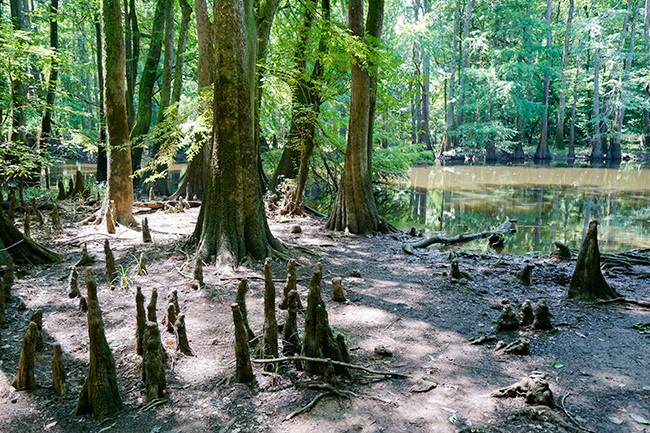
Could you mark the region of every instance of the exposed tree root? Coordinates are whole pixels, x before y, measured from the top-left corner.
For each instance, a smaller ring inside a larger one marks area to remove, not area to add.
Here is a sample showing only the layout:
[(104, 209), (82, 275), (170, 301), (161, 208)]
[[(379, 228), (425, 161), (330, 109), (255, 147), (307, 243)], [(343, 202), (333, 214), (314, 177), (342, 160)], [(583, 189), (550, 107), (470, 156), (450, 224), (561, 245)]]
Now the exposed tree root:
[(624, 303), (636, 305), (645, 308), (650, 308), (650, 301), (630, 299), (623, 297), (619, 297), (614, 299), (602, 300), (594, 301), (594, 304), (599, 304), (620, 303)]
[(333, 365), (347, 368), (360, 370), (372, 374), (388, 376), (399, 378), (409, 378), (410, 376), (406, 374), (388, 371), (383, 371), (375, 370), (362, 366), (334, 360), (322, 358), (315, 358), (303, 356), (293, 356), (289, 357), (283, 357), (271, 359), (256, 359), (252, 360), (253, 363), (262, 364), (289, 362), (300, 361), (318, 363), (330, 363)]

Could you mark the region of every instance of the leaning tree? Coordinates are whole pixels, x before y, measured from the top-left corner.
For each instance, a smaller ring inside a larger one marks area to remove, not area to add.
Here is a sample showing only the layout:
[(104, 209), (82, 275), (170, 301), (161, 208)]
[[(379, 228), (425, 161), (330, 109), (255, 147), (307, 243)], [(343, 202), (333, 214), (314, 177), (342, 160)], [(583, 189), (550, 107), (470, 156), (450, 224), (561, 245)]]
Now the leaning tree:
[(208, 169), (204, 179), (204, 198), (194, 234), (194, 238), (199, 241), (199, 257), (204, 260), (215, 254), (221, 263), (228, 264), (239, 262), (249, 255), (258, 260), (271, 254), (282, 246), (272, 235), (268, 226), (262, 196), (262, 186), (257, 169), (258, 145), (254, 139), (254, 86), (257, 31), (252, 0), (229, 0), (215, 4), (216, 74), (214, 88), (212, 140), (206, 144), (209, 157)]
[[(357, 53), (352, 56), (351, 73), (351, 91), (348, 139), (344, 167), (338, 192), (327, 222), (327, 228), (340, 231), (347, 229), (352, 233), (359, 234), (373, 233), (379, 230), (381, 221), (378, 213), (373, 195), (369, 163), (372, 143), (368, 141), (369, 135), (371, 108), (371, 80), (368, 68), (368, 59)], [(358, 41), (367, 45), (364, 35), (363, 0), (349, 0), (349, 25), (351, 33)], [(370, 0), (366, 28), (375, 30), (375, 39), (379, 38), (383, 16), (384, 0)]]
[(13, 222), (8, 219), (0, 206), (0, 259), (4, 260), (4, 256), (10, 255), (14, 262), (33, 265), (51, 263), (58, 261), (60, 257), (55, 253), (45, 248), (34, 241), (30, 237), (25, 235), (16, 228)]

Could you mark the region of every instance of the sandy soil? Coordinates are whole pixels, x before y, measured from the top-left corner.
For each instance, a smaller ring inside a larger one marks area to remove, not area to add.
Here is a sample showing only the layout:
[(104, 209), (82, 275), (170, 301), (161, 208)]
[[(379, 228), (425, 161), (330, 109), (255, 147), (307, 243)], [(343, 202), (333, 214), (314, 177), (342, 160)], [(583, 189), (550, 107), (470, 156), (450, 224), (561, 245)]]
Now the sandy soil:
[[(323, 263), (323, 294), (333, 329), (345, 335), (354, 364), (408, 374), (408, 379), (377, 376), (357, 371), (338, 382), (341, 390), (351, 391), (350, 398), (326, 396), (309, 411), (286, 421), (285, 417), (306, 404), (322, 391), (304, 386), (317, 380), (287, 365), (271, 375), (254, 365), (256, 384), (240, 385), (230, 381), (234, 368), (233, 329), (230, 311), (238, 281), (245, 276), (250, 278), (248, 309), (252, 328), (258, 333), (262, 326), (262, 263), (253, 263), (220, 275), (212, 265), (204, 267), (205, 288), (196, 291), (191, 287), (189, 257), (183, 249), (187, 235), (193, 230), (197, 209), (178, 214), (159, 212), (148, 215), (154, 244), (142, 244), (140, 231), (119, 227), (116, 235), (105, 235), (96, 227), (67, 224), (60, 233), (37, 227), (35, 237), (62, 254), (64, 260), (54, 265), (30, 270), (13, 288), (14, 298), (7, 308), (8, 326), (0, 332), (0, 432), (287, 432), (556, 432), (575, 431), (545, 420), (509, 419), (509, 415), (526, 406), (522, 398), (495, 399), (488, 393), (514, 383), (536, 370), (546, 373), (561, 418), (568, 424), (601, 433), (650, 432), (650, 390), (650, 337), (632, 325), (650, 322), (650, 310), (630, 305), (588, 303), (567, 299), (566, 291), (575, 262), (565, 263), (549, 257), (521, 257), (490, 255), (459, 255), (460, 266), (473, 280), (449, 281), (449, 251), (419, 250), (408, 256), (400, 248), (403, 236), (349, 237), (323, 229), (323, 222), (311, 219), (272, 219), (271, 231), (287, 246), (287, 255), (297, 259), (300, 296), (305, 303), (308, 280), (317, 262)], [(108, 340), (116, 360), (120, 393), (126, 408), (117, 416), (97, 424), (90, 416), (76, 417), (72, 415), (88, 363), (86, 315), (78, 310), (78, 300), (67, 297), (67, 278), (84, 241), (97, 261), (91, 266), (100, 285), (98, 294)], [(174, 337), (161, 326), (163, 342), (171, 356), (167, 378), (170, 401), (145, 411), (140, 357), (135, 354), (135, 286), (141, 286), (148, 301), (152, 288), (159, 290), (158, 319), (163, 319), (166, 294), (176, 288), (195, 357), (176, 353)], [(468, 339), (494, 331), (502, 307), (509, 303), (516, 309), (527, 299), (548, 301), (555, 329), (550, 332), (523, 330), (498, 333), (498, 338), (510, 343), (523, 335), (532, 342), (527, 357), (494, 351), (495, 342), (479, 346), (469, 344)], [(17, 368), (21, 342), (32, 311), (44, 309), (44, 350), (36, 355), (36, 378), (40, 388), (33, 391), (18, 391), (9, 386)], [(639, 275), (650, 270), (637, 267), (634, 274), (608, 273), (605, 277), (618, 292), (630, 298), (650, 300), (650, 283)], [(50, 366), (53, 342), (62, 344), (70, 390), (62, 399), (53, 394)], [(104, 281), (103, 240), (107, 237), (128, 282), (112, 291)], [(526, 259), (535, 263), (533, 287), (524, 287), (513, 278)], [(342, 276), (348, 303), (331, 302), (331, 278)], [(286, 276), (286, 260), (275, 259), (272, 266), (278, 296)], [(136, 258), (144, 251), (149, 275), (137, 276)], [(79, 221), (85, 210), (77, 208), (66, 217)], [(391, 357), (374, 353), (379, 345), (393, 352)], [(290, 228), (298, 223), (303, 233), (292, 234)], [(278, 322), (283, 323), (286, 312), (278, 310)], [(21, 299), (27, 309), (17, 309)]]

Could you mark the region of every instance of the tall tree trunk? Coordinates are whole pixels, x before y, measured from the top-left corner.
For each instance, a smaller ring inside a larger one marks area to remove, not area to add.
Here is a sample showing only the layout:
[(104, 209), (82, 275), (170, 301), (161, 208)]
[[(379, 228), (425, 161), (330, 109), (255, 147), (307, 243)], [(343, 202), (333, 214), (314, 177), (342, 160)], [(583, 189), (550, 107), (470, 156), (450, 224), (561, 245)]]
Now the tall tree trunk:
[(637, 0), (634, 15), (631, 26), (629, 48), (623, 80), (621, 84), (619, 110), (617, 114), (616, 131), (615, 139), (607, 156), (609, 162), (620, 163), (622, 155), (621, 154), (621, 139), (622, 129), (626, 108), (626, 93), (629, 80), (633, 57), (635, 44), (636, 25), (638, 20), (639, 12), (641, 1)]
[(601, 37), (597, 33), (595, 42), (596, 46), (594, 54), (594, 74), (593, 111), (594, 133), (592, 141), (592, 151), (590, 159), (592, 164), (597, 165), (602, 164), (604, 158), (603, 141), (601, 135), (601, 126), (600, 103), (599, 99), (600, 91), (599, 86), (600, 64), (600, 50), (599, 46)]
[(104, 88), (108, 151), (108, 188), (103, 206), (104, 212), (114, 201), (114, 211), (113, 218), (118, 222), (125, 225), (132, 225), (136, 223), (132, 213), (133, 195), (133, 183), (131, 177), (131, 156), (125, 94), (125, 58), (120, 6), (120, 0), (102, 0), (102, 11), (104, 50), (104, 63), (105, 77)]
[[(207, 105), (212, 99), (211, 87), (215, 78), (215, 50), (213, 25), (209, 18), (206, 0), (195, 0), (195, 9), (198, 49), (197, 76), (198, 92), (200, 97), (205, 99)], [(204, 187), (203, 183), (205, 176), (204, 170), (207, 166), (210, 157), (205, 144), (211, 138), (203, 133), (197, 133), (194, 137), (194, 145), (197, 149), (190, 161), (184, 177), (178, 189), (171, 197), (177, 197), (185, 193), (188, 199), (193, 196), (202, 199)]]
[(136, 113), (135, 124), (131, 133), (130, 138), (132, 145), (132, 167), (133, 173), (140, 168), (143, 150), (141, 141), (144, 135), (148, 134), (151, 125), (153, 89), (156, 81), (164, 37), (165, 17), (170, 6), (171, 0), (158, 0), (154, 15), (149, 50), (141, 76), (140, 85), (138, 95), (138, 108)]
[(552, 36), (550, 24), (550, 20), (552, 11), (552, 0), (548, 0), (547, 4), (546, 19), (546, 37), (547, 43), (546, 47), (547, 53), (547, 62), (544, 73), (544, 78), (542, 102), (543, 107), (542, 111), (540, 141), (535, 154), (534, 159), (536, 162), (550, 160), (551, 156), (548, 145), (548, 106), (550, 79), (551, 59), (549, 52), (552, 42)]
[(579, 82), (580, 72), (580, 57), (578, 56), (576, 60), (576, 66), (575, 64), (576, 71), (573, 86), (571, 122), (570, 125), (570, 131), (569, 146), (567, 154), (568, 159), (573, 160), (575, 157), (575, 126), (576, 122), (577, 100), (577, 91)]
[(292, 112), (290, 129), (287, 141), (284, 147), (280, 160), (269, 185), (270, 191), (275, 191), (283, 179), (295, 179), (298, 174), (301, 157), (301, 148), (304, 144), (305, 135), (309, 129), (309, 125), (313, 120), (309, 111), (310, 99), (309, 83), (305, 77), (311, 31), (316, 13), (317, 0), (312, 0), (304, 3), (301, 23), (297, 35), (297, 41), (294, 56), (294, 70), (295, 82), (292, 92)]
[[(372, 158), (374, 137), (374, 130), (376, 110), (376, 103), (378, 91), (378, 78), (379, 68), (377, 62), (373, 61), (373, 54), (368, 61), (368, 71), (370, 78), (368, 138), (368, 177), (372, 183)], [(375, 51), (375, 55), (379, 47), (383, 24), (384, 8), (384, 0), (376, 3), (375, 7), (369, 7), (365, 30), (367, 36), (366, 41), (371, 51)], [(424, 79), (426, 80), (426, 86), (423, 90), (423, 113), (426, 108), (426, 139), (427, 149), (431, 150), (429, 133), (428, 120), (428, 54), (426, 60), (426, 67)], [(425, 4), (428, 4), (428, 0), (425, 0)]]
[[(650, 0), (645, 0), (645, 15), (643, 21), (643, 46), (646, 52), (650, 51)], [(641, 142), (645, 150), (650, 149), (650, 111), (643, 109), (643, 123), (641, 135)], [(645, 64), (646, 70), (650, 70), (650, 60), (647, 60)]]
[[(8, 141), (18, 143), (25, 143), (26, 139), (26, 120), (24, 111), (26, 102), (26, 89), (20, 77), (14, 76), (11, 79), (11, 100), (13, 110), (11, 128), (8, 137)], [(22, 0), (10, 0), (11, 18), (13, 31), (22, 31), (28, 28), (26, 16), (24, 12)]]
[(189, 29), (189, 25), (191, 20), (192, 8), (187, 0), (179, 0), (182, 15), (178, 38), (176, 56), (174, 67), (174, 78), (171, 101), (172, 105), (180, 101), (183, 78), (183, 71), (185, 52)]
[(456, 72), (458, 66), (457, 63), (460, 14), (460, 0), (455, 0), (454, 21), (452, 40), (452, 51), (451, 70), (448, 87), (448, 94), (446, 108), (446, 113), (445, 134), (443, 138), (440, 153), (442, 154), (454, 147), (454, 141), (450, 133), (455, 127), (454, 107)]
[(126, 67), (126, 93), (127, 115), (129, 130), (132, 129), (135, 123), (135, 92), (139, 61), (140, 51), (140, 34), (136, 9), (135, 0), (125, 0), (124, 4), (125, 12), (125, 45)]
[(461, 126), (462, 124), (464, 106), (465, 86), (466, 70), (468, 62), (469, 38), (472, 9), (472, 0), (467, 0), (466, 11), (464, 23), (462, 53), (462, 61), (459, 73), (460, 101), (456, 108), (456, 114), (457, 118), (456, 123), (457, 128)]
[(45, 107), (41, 122), (40, 131), (38, 141), (40, 147), (44, 146), (47, 142), (51, 134), (52, 126), (52, 115), (56, 93), (56, 87), (58, 79), (58, 70), (59, 66), (58, 53), (58, 0), (51, 0), (49, 13), (50, 27), (50, 38), (51, 60), (45, 103)]
[(99, 92), (99, 118), (98, 151), (96, 174), (96, 179), (98, 183), (107, 181), (107, 165), (106, 132), (106, 124), (104, 108), (104, 80), (102, 34), (101, 16), (98, 13), (95, 17), (95, 27), (97, 62), (97, 72)]
[(216, 75), (213, 107), (214, 113), (212, 142), (205, 148), (210, 156), (205, 182), (205, 191), (203, 203), (194, 234), (195, 239), (199, 239), (198, 256), (204, 260), (216, 254), (217, 261), (223, 264), (235, 264), (249, 255), (258, 260), (273, 254), (273, 250), (282, 247), (272, 235), (269, 229), (262, 199), (262, 188), (257, 169), (258, 145), (254, 139), (254, 88), (257, 33), (252, 0), (235, 0), (215, 3)]
[[(348, 138), (344, 167), (340, 182), (340, 186), (326, 225), (328, 229), (341, 231), (345, 230), (357, 234), (376, 233), (380, 226), (380, 219), (377, 211), (368, 169), (368, 145), (370, 77), (368, 70), (360, 58), (353, 54), (351, 65), (351, 85), (350, 114)], [(364, 41), (363, 0), (350, 0), (348, 9), (349, 13), (349, 27), (352, 35)], [(384, 4), (383, 0), (370, 0), (368, 17), (374, 19), (382, 19)], [(367, 27), (372, 28), (377, 24), (368, 22)]]
[(567, 85), (566, 74), (571, 37), (573, 15), (574, 11), (574, 0), (569, 0), (569, 7), (566, 25), (562, 59), (562, 66), (560, 78), (561, 83), (559, 99), (557, 123), (555, 137), (555, 147), (558, 149), (564, 149), (565, 145), (565, 130), (564, 126), (565, 120), (566, 98), (566, 89)]

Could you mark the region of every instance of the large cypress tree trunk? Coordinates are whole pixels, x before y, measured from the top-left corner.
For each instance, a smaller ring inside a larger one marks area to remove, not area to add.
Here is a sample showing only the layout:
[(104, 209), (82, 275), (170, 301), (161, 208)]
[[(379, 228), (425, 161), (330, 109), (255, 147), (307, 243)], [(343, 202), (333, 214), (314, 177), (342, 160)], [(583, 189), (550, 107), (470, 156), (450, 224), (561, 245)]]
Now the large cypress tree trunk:
[(452, 49), (451, 70), (448, 87), (448, 95), (446, 107), (446, 113), (445, 134), (443, 138), (440, 150), (440, 155), (454, 147), (454, 141), (450, 133), (455, 127), (454, 109), (455, 87), (455, 78), (457, 67), (458, 44), (460, 15), (460, 0), (455, 0), (454, 19), (454, 23), (452, 39)]
[(237, 0), (215, 3), (216, 70), (213, 129), (212, 142), (205, 148), (210, 156), (208, 172), (205, 177), (205, 191), (203, 204), (194, 235), (199, 241), (199, 257), (204, 260), (215, 254), (222, 264), (237, 263), (248, 255), (258, 259), (271, 255), (274, 248), (282, 247), (269, 230), (262, 198), (262, 188), (257, 169), (258, 145), (255, 141), (253, 127), (255, 63), (256, 55), (255, 50), (257, 37), (252, 0)]
[[(368, 165), (368, 148), (370, 96), (370, 78), (368, 70), (363, 61), (358, 56), (353, 55), (351, 67), (351, 92), (348, 140), (344, 167), (338, 192), (326, 225), (328, 229), (342, 231), (348, 229), (351, 233), (360, 234), (373, 233), (378, 232), (380, 221), (373, 194)], [(352, 34), (364, 41), (363, 4), (362, 0), (350, 0), (349, 5), (349, 26)], [(383, 10), (383, 0), (370, 0), (369, 9)], [(377, 14), (369, 10), (369, 17)]]
[(52, 263), (59, 260), (59, 256), (55, 253), (43, 247), (21, 232), (15, 226), (6, 216), (1, 206), (0, 209), (0, 258), (6, 254), (11, 256), (14, 262), (33, 265)]
[[(25, 128), (26, 120), (24, 112), (26, 101), (25, 95), (26, 89), (21, 79), (17, 76), (11, 81), (11, 101), (13, 112), (10, 132), (8, 135), (8, 141), (18, 143), (25, 143)], [(27, 20), (23, 8), (23, 2), (20, 0), (10, 0), (12, 28), (16, 31), (22, 31), (26, 29)]]
[(104, 86), (106, 120), (108, 140), (108, 188), (103, 206), (104, 212), (113, 200), (115, 212), (113, 216), (116, 221), (125, 225), (131, 225), (136, 223), (132, 213), (133, 195), (133, 183), (131, 177), (131, 155), (125, 95), (125, 59), (120, 6), (119, 0), (102, 0), (102, 14), (103, 26), (105, 79)]
[(462, 61), (459, 73), (459, 82), (460, 100), (458, 105), (456, 108), (456, 114), (457, 118), (456, 123), (457, 128), (462, 125), (464, 103), (466, 70), (468, 62), (469, 41), (472, 9), (472, 0), (467, 0), (465, 20), (464, 21), (463, 41), (462, 50)]
[[(370, 48), (375, 51), (368, 60), (368, 71), (370, 75), (368, 139), (368, 176), (372, 183), (372, 160), (376, 107), (376, 103), (378, 88), (378, 67), (377, 62), (373, 61), (373, 54), (377, 56), (376, 51), (379, 47), (383, 24), (384, 6), (384, 0), (369, 4), (369, 8), (367, 17), (365, 30), (368, 37), (366, 41)], [(422, 104), (423, 128), (425, 128), (425, 141), (427, 148), (431, 150), (429, 129), (428, 106), (428, 67), (428, 54), (423, 56), (425, 86), (422, 93), (423, 100)], [(425, 13), (428, 8), (428, 0), (425, 0)]]
[(594, 132), (592, 142), (591, 163), (597, 165), (602, 164), (604, 157), (603, 140), (601, 136), (601, 129), (599, 93), (600, 59), (600, 49), (598, 45), (600, 42), (600, 35), (597, 35), (596, 40), (596, 47), (594, 55), (594, 73), (593, 110)]
[(175, 63), (174, 66), (174, 78), (171, 101), (172, 104), (180, 102), (183, 78), (183, 71), (185, 52), (189, 29), (189, 25), (191, 20), (192, 8), (187, 0), (179, 0), (179, 4), (181, 9), (181, 21), (178, 38)]

